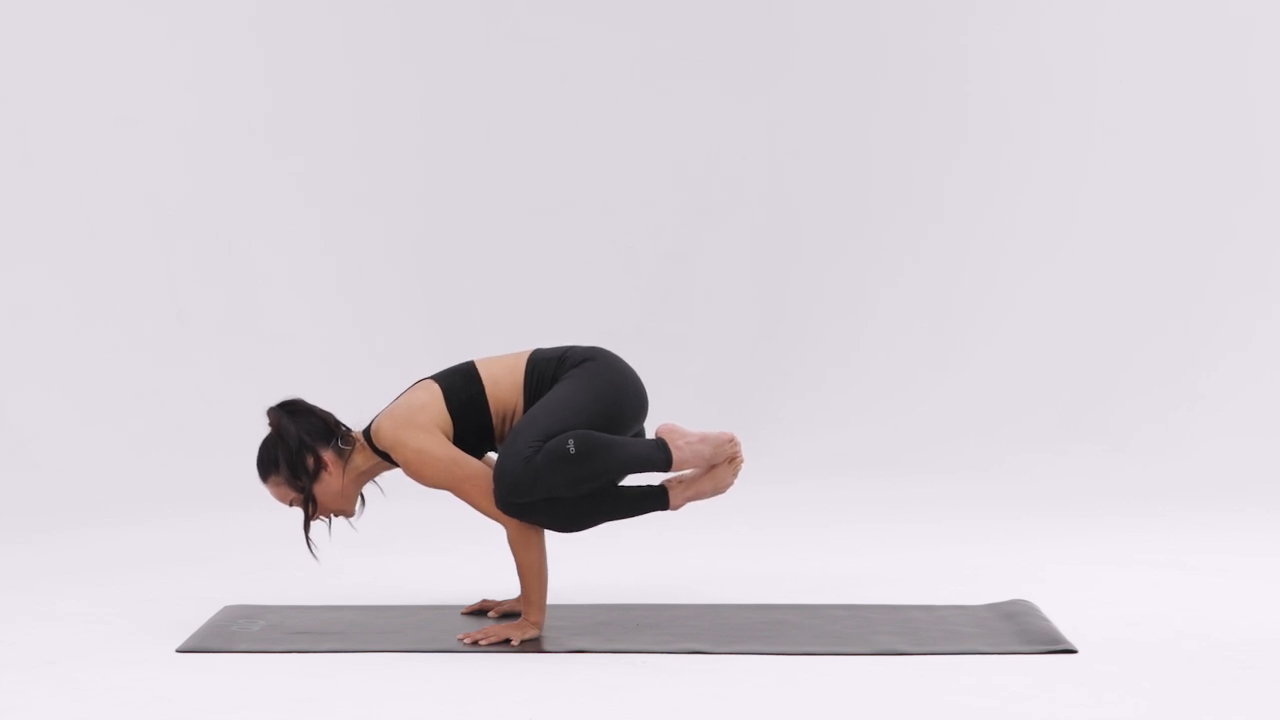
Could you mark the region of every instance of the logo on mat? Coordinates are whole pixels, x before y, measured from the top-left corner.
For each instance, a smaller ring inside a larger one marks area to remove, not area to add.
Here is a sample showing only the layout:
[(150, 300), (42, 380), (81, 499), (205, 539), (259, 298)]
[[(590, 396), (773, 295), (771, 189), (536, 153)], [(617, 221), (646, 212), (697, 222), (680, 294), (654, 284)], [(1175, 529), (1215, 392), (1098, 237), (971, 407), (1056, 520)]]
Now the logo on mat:
[(574, 446), (574, 440), (569, 438), (568, 443), (568, 449), (571, 454), (576, 453), (576, 450)]
[(219, 622), (218, 625), (230, 625), (231, 631), (242, 631), (247, 632), (260, 630), (266, 622), (262, 620), (241, 619), (233, 622)]

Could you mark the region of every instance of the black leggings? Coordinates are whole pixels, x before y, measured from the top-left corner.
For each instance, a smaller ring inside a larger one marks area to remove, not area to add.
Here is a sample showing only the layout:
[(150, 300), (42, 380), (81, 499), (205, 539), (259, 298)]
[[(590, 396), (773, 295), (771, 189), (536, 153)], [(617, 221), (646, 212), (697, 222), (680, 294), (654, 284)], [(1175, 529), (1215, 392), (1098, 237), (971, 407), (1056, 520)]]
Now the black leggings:
[(648, 411), (648, 394), (636, 371), (615, 353), (599, 347), (565, 346), (533, 350), (525, 372), (524, 413), (501, 445), (493, 473), (496, 506), (507, 516), (557, 532), (577, 532), (605, 523), (669, 509), (669, 495), (664, 485), (619, 486), (629, 474), (670, 471), (673, 463), (669, 446), (662, 438), (645, 438), (644, 424)]

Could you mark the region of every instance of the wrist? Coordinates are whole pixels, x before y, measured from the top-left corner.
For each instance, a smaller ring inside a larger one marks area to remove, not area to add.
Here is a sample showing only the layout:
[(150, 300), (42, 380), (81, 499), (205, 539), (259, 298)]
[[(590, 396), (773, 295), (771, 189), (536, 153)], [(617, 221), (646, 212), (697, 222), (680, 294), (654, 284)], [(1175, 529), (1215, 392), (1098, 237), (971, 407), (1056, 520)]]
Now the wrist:
[(533, 617), (526, 615), (522, 615), (521, 620), (522, 621), (532, 626), (536, 629), (540, 631), (543, 629), (545, 618)]

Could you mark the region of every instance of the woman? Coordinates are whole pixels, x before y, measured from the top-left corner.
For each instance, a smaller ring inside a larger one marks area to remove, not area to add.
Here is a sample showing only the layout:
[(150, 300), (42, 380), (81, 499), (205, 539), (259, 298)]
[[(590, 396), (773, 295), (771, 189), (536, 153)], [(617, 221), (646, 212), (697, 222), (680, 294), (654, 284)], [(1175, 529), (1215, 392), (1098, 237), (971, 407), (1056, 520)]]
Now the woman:
[[(259, 448), (257, 463), (260, 478), (277, 502), (304, 509), (304, 531), (310, 551), (309, 526), (314, 519), (350, 518), (363, 500), (363, 486), (394, 467), (426, 487), (448, 491), (503, 527), (516, 564), (521, 593), (507, 601), (481, 600), (462, 612), (487, 612), (490, 617), (519, 614), (521, 619), (457, 636), (465, 643), (519, 642), (539, 637), (546, 619), (547, 573), (544, 531), (577, 532), (608, 522), (669, 510), (722, 494), (732, 486), (744, 461), (734, 434), (694, 432), (669, 423), (657, 428), (654, 439), (644, 436), (649, 397), (636, 371), (614, 352), (594, 346), (565, 346), (534, 349), (462, 362), (412, 384), (357, 433), (324, 410), (295, 397), (267, 409), (271, 429)], [(628, 475), (649, 472), (681, 472), (654, 485), (619, 486)]]

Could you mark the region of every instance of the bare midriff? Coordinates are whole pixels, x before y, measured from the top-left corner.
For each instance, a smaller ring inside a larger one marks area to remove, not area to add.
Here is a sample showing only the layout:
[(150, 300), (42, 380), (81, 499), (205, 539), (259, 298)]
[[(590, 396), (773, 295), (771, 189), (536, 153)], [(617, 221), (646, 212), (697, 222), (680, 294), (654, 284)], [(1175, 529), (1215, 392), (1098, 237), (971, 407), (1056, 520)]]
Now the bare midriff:
[(517, 352), (476, 359), (477, 368), (484, 383), (492, 414), (496, 444), (500, 446), (504, 441), (524, 412), (524, 380), (526, 365), (532, 349)]

